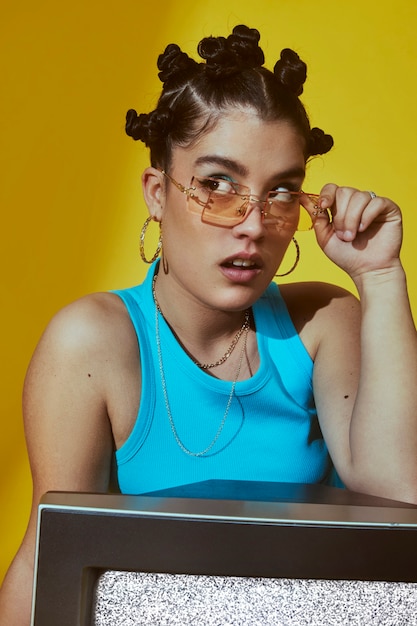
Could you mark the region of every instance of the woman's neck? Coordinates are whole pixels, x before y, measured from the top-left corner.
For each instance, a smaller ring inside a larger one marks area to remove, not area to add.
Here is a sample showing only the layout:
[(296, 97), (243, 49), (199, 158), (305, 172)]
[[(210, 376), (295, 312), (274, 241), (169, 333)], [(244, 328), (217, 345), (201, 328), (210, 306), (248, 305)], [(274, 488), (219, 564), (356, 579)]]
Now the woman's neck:
[(241, 378), (249, 378), (257, 368), (259, 360), (257, 352), (256, 338), (251, 310), (247, 309), (243, 311), (226, 311), (213, 309), (199, 302), (189, 294), (182, 295), (173, 292), (164, 276), (155, 275), (153, 282), (153, 294), (156, 305), (160, 313), (170, 327), (177, 340), (190, 357), (203, 369), (212, 375), (227, 379), (234, 375), (236, 368), (236, 362), (239, 358), (241, 352), (240, 348), (245, 342), (245, 355)]

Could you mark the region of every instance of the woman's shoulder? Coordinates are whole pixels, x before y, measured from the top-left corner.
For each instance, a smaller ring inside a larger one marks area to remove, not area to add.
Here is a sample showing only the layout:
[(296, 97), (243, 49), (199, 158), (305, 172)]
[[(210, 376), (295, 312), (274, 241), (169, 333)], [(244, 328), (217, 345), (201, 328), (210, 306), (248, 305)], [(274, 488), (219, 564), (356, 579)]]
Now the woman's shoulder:
[(323, 337), (330, 337), (333, 333), (344, 332), (349, 332), (349, 329), (359, 325), (360, 321), (360, 304), (355, 295), (346, 289), (333, 284), (321, 282), (302, 282), (281, 285), (280, 290), (295, 328), (306, 345), (313, 358)]
[(39, 346), (74, 355), (94, 351), (99, 356), (104, 356), (108, 353), (118, 354), (123, 352), (129, 345), (134, 344), (135, 334), (129, 316), (123, 303), (119, 297), (112, 293), (99, 292), (87, 295), (65, 306), (54, 315), (47, 326), (40, 341)]
[(345, 306), (347, 302), (357, 302), (356, 296), (351, 292), (346, 289), (334, 284), (316, 281), (290, 283), (278, 286), (287, 306), (293, 305), (305, 307), (307, 305), (314, 307), (324, 308), (329, 305), (333, 305), (337, 304)]

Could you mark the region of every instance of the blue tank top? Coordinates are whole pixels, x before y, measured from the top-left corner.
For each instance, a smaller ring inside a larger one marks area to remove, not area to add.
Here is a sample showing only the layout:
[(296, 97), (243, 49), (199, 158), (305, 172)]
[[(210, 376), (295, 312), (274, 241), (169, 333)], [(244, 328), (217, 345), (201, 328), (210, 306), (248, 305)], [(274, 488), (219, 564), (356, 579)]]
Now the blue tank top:
[[(213, 479), (310, 483), (325, 482), (331, 468), (328, 452), (318, 423), (312, 388), (313, 363), (294, 327), (277, 285), (273, 282), (253, 307), (260, 361), (259, 370), (249, 379), (237, 382), (224, 426), (213, 447), (203, 456), (193, 456), (183, 451), (176, 440), (168, 415), (163, 392), (156, 340), (155, 307), (152, 294), (152, 281), (155, 269), (154, 263), (142, 285), (115, 292), (125, 303), (136, 332), (140, 348), (142, 375), (142, 392), (138, 416), (128, 439), (116, 453), (119, 486), (123, 494), (138, 494)], [(200, 369), (179, 345), (163, 317), (159, 314), (159, 331), (166, 390), (174, 426), (181, 441), (188, 450), (197, 453), (206, 449), (214, 439), (224, 416), (231, 390), (231, 382), (217, 379)]]

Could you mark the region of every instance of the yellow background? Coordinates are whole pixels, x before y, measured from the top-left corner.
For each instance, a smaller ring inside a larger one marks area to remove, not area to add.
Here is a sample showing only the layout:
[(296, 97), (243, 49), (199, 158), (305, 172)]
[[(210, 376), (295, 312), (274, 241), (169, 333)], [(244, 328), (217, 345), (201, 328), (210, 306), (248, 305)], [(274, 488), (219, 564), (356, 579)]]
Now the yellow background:
[[(305, 188), (314, 193), (327, 181), (356, 186), (393, 197), (403, 207), (406, 231), (402, 257), (408, 273), (413, 310), (417, 307), (415, 176), (417, 40), (415, 35), (417, 4), (408, 0), (338, 0), (208, 0), (199, 3), (186, 0), (118, 0), (76, 0), (60, 2), (48, 0), (2, 0), (0, 31), (1, 146), (0, 155), (2, 357), (1, 361), (0, 516), (0, 581), (21, 538), (29, 509), (31, 490), (21, 419), (20, 398), (25, 369), (41, 332), (54, 312), (70, 301), (88, 292), (126, 286), (142, 281), (145, 269), (138, 256), (138, 235), (146, 213), (140, 190), (140, 173), (147, 163), (147, 151), (124, 135), (124, 115), (131, 106), (144, 113), (152, 109), (160, 87), (156, 74), (156, 58), (168, 42), (176, 42), (193, 56), (200, 37), (211, 34), (227, 35), (234, 24), (245, 23), (260, 30), (269, 68), (273, 66), (283, 46), (296, 49), (309, 66), (309, 77), (303, 97), (313, 122), (335, 136), (335, 150), (311, 164)], [(310, 233), (298, 237), (302, 250), (301, 262), (293, 279), (324, 279), (352, 288), (348, 279), (318, 252)]]

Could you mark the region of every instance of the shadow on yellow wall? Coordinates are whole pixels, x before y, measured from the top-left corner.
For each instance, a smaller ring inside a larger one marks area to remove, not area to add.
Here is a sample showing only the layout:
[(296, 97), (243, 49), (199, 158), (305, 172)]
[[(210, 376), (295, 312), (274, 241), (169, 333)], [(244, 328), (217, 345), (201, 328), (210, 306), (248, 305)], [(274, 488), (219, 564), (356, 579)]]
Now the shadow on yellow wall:
[[(303, 98), (314, 123), (334, 135), (336, 144), (332, 153), (311, 163), (306, 188), (315, 192), (327, 181), (374, 189), (393, 198), (403, 207), (406, 227), (403, 258), (408, 274), (413, 309), (417, 307), (417, 290), (414, 234), (417, 224), (414, 202), (414, 144), (416, 136), (417, 87), (416, 82), (417, 43), (414, 30), (417, 8), (407, 0), (380, 0), (377, 10), (374, 3), (294, 0), (269, 1), (231, 0), (199, 3), (187, 0), (163, 1), (151, 8), (136, 0), (126, 0), (122, 3), (74, 0), (69, 6), (46, 0), (35, 3), (25, 0), (2, 10), (0, 72), (2, 87), (0, 184), (2, 277), (1, 292), (2, 330), (0, 496), (3, 514), (0, 518), (0, 580), (19, 542), (25, 526), (31, 492), (21, 420), (20, 398), (25, 369), (41, 332), (54, 312), (70, 301), (88, 292), (126, 286), (142, 281), (145, 270), (138, 257), (138, 235), (146, 213), (140, 190), (140, 173), (147, 163), (147, 152), (124, 135), (124, 114), (129, 107), (149, 112), (157, 96), (156, 58), (168, 42), (175, 41), (193, 56), (202, 35), (225, 34), (238, 22), (259, 28), (268, 64), (272, 68), (282, 47), (294, 47), (309, 65), (309, 77)], [(327, 280), (351, 288), (350, 281), (319, 254), (311, 234), (301, 235), (302, 258), (295, 280)]]

